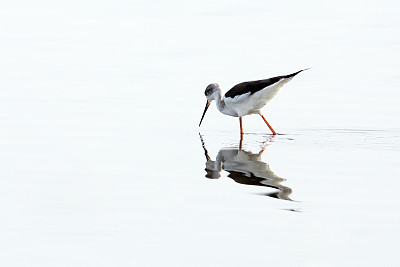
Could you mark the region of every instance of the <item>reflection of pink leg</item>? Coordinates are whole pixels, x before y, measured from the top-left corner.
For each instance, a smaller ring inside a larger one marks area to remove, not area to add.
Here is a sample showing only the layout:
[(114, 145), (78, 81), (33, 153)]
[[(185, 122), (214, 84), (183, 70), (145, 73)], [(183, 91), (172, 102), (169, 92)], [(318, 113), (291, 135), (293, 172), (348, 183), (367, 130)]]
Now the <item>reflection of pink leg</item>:
[(265, 150), (265, 149), (267, 145), (263, 145), (259, 153), (258, 152), (258, 156), (261, 156)]
[(266, 148), (269, 144), (269, 142), (272, 142), (274, 137), (275, 136), (269, 136), (271, 137), (267, 138), (267, 140), (262, 143), (261, 149), (259, 153), (257, 154), (260, 156), (262, 155)]
[(239, 146), (239, 149), (241, 152), (242, 148), (243, 135), (241, 134)]
[(260, 115), (269, 128), (273, 134), (274, 135), (278, 134), (275, 132), (275, 131), (265, 118), (261, 113)]

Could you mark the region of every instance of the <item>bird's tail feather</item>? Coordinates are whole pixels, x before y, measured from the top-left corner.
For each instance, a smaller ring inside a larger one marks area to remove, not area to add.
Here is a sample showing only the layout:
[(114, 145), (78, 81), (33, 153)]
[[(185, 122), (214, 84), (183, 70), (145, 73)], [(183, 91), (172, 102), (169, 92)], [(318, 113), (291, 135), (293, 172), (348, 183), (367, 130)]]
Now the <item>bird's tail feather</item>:
[(309, 68), (305, 68), (307, 69), (303, 69), (294, 73), (283, 76), (283, 78), (291, 78), (295, 76), (299, 73), (306, 70), (311, 69)]

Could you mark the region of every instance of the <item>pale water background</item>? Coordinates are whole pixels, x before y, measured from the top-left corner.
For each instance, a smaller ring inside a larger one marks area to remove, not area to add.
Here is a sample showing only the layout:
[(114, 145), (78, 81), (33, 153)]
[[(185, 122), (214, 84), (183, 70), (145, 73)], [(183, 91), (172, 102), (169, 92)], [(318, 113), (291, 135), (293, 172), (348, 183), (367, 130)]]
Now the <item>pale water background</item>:
[[(74, 1), (3, 1), (0, 5), (0, 203), (0, 266), (268, 266), (399, 266), (398, 247), (400, 235), (400, 104), (400, 21), (398, 1), (148, 1)], [(198, 125), (205, 103), (204, 90), (210, 82), (218, 82), (225, 91), (240, 82), (290, 73), (309, 66), (313, 68), (296, 76), (263, 111), (279, 135), (272, 138), (259, 116), (244, 117), (243, 152), (238, 152), (239, 127), (237, 118), (223, 116), (212, 105), (199, 130)], [(261, 149), (266, 148), (254, 162), (247, 161), (263, 169), (241, 173), (243, 179), (264, 171), (290, 192), (291, 201), (272, 197), (280, 189), (235, 183), (228, 170), (240, 165), (240, 156), (234, 163), (226, 161), (218, 179), (206, 179), (206, 161), (199, 131), (212, 163), (220, 152), (229, 150), (256, 158)]]

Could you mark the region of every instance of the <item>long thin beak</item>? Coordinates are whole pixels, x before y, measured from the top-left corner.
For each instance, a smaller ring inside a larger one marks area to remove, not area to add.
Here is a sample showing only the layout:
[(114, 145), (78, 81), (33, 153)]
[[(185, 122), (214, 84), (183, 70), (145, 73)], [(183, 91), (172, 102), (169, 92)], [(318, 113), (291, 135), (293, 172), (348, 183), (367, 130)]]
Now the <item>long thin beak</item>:
[(203, 114), (201, 118), (201, 120), (199, 124), (199, 128), (201, 124), (207, 110), (210, 105), (211, 102), (207, 101)]

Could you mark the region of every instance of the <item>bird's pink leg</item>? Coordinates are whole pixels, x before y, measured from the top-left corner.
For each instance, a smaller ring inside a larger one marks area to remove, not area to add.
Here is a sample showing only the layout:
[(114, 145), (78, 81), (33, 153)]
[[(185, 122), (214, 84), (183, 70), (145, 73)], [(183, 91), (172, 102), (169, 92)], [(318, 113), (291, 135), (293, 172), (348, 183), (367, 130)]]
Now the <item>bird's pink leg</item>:
[(277, 133), (275, 131), (265, 118), (261, 113), (260, 115), (271, 131), (272, 131), (273, 135), (276, 135)]
[(242, 121), (242, 117), (239, 117), (240, 126), (240, 130), (241, 138), (243, 136), (243, 132)]

